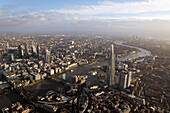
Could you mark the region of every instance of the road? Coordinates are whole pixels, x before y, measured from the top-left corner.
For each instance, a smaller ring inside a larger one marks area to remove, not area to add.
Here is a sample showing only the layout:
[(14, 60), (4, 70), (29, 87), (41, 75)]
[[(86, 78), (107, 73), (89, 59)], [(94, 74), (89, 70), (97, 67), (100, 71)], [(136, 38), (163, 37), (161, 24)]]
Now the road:
[[(58, 87), (65, 86), (61, 83), (56, 82), (53, 80), (48, 79), (46, 80), (45, 80), (27, 89), (31, 94), (36, 95), (41, 95), (49, 90), (53, 90)], [(78, 75), (87, 74), (88, 71), (93, 68), (99, 66), (108, 65), (109, 61), (110, 60), (107, 60), (103, 61), (97, 62), (94, 64), (92, 64), (81, 66), (77, 68), (75, 68), (73, 72), (68, 72), (64, 73), (65, 75), (66, 80), (70, 81), (73, 79), (71, 79), (73, 75)], [(21, 98), (16, 94), (15, 93), (13, 90), (12, 92), (6, 95), (0, 95), (0, 110), (4, 107), (12, 104), (13, 103), (18, 101), (23, 102)], [(131, 55), (121, 58), (119, 58), (119, 61), (124, 61), (128, 59), (149, 56), (151, 55), (151, 52), (147, 50), (146, 50), (138, 47), (122, 44), (124, 43), (116, 43), (116, 45), (124, 46), (137, 49), (141, 51), (135, 54)], [(60, 76), (59, 74), (59, 77), (63, 77), (62, 73)]]

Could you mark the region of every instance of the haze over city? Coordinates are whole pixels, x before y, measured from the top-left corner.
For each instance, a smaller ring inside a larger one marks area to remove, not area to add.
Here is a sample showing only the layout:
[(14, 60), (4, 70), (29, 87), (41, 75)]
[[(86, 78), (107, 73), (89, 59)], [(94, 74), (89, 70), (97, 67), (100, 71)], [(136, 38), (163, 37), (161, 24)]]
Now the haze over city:
[(143, 36), (167, 39), (170, 37), (169, 31), (170, 27), (170, 0), (64, 0), (60, 1), (52, 0), (48, 1), (44, 0), (2, 0), (0, 4), (0, 31), (3, 32), (50, 32), (73, 33), (80, 33), (103, 34), (130, 35), (134, 35), (134, 34)]
[(0, 113), (91, 113), (170, 113), (170, 35), (170, 0), (47, 0), (0, 0)]

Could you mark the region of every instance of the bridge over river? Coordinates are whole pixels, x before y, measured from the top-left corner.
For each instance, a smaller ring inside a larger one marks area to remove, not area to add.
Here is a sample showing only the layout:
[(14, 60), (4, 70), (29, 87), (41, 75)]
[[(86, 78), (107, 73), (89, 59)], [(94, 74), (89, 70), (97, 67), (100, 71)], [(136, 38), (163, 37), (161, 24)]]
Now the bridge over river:
[[(57, 83), (51, 80), (45, 80), (27, 89), (27, 91), (24, 89), (22, 91), (22, 88), (18, 89), (16, 89), (20, 92), (25, 92), (25, 94), (30, 94), (27, 92), (28, 90), (32, 96), (32, 93), (35, 96), (41, 94), (46, 91), (53, 89), (55, 89), (57, 87), (61, 87), (60, 85), (62, 84), (58, 83)], [(62, 75), (60, 75), (57, 77), (52, 77), (52, 79), (56, 79), (63, 82), (68, 83), (67, 81), (71, 82), (72, 79), (71, 79), (73, 75), (78, 75), (87, 74), (88, 71), (93, 68), (99, 66), (108, 65), (109, 60), (104, 60), (106, 61), (96, 62), (95, 64), (91, 64), (78, 67), (79, 68), (74, 69), (74, 72), (68, 72), (64, 73), (66, 76), (66, 80), (61, 79), (62, 77)], [(124, 61), (128, 59), (132, 59), (140, 57), (150, 56), (151, 54), (151, 52), (147, 50), (141, 48), (128, 45), (126, 45), (122, 43), (114, 43), (117, 45), (124, 46), (137, 49), (139, 50), (139, 52), (135, 54), (124, 57), (119, 59), (119, 61)], [(17, 101), (22, 101), (22, 99), (18, 96), (12, 93), (5, 95), (1, 95), (0, 98), (0, 106), (1, 104), (0, 109), (1, 109), (6, 106), (11, 104)], [(1, 101), (2, 100), (4, 101)]]

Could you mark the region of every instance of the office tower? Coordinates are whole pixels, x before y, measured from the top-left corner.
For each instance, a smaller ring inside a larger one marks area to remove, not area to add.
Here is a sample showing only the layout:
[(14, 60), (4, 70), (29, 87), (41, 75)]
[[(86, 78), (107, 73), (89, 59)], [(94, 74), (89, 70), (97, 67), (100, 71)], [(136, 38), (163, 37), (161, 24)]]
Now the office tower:
[(31, 53), (33, 57), (36, 57), (37, 55), (37, 44), (36, 43), (32, 41)]
[(130, 72), (126, 73), (122, 73), (120, 76), (119, 81), (119, 85), (120, 89), (124, 89), (129, 87), (131, 82), (131, 77), (132, 73)]
[(37, 51), (34, 45), (32, 45), (31, 50), (32, 56), (35, 57), (37, 56)]
[(7, 41), (6, 47), (7, 45), (7, 49), (9, 49), (9, 43)]
[(40, 47), (37, 43), (36, 50), (37, 48), (37, 55), (39, 58), (40, 51)]
[(131, 78), (132, 72), (129, 71), (127, 75), (127, 83), (126, 87), (129, 87), (131, 82)]
[(22, 58), (22, 49), (20, 44), (18, 47), (18, 57), (21, 58)]
[(29, 44), (25, 43), (25, 57), (28, 58), (29, 58), (29, 56), (28, 45)]
[(111, 67), (110, 72), (111, 70), (110, 75), (109, 84), (110, 86), (114, 86), (115, 84), (115, 60), (114, 49), (114, 45), (112, 43), (111, 48)]
[(124, 74), (124, 73), (120, 75), (120, 80), (119, 84), (120, 86), (119, 85), (120, 89), (125, 89), (127, 85), (127, 74)]
[(45, 50), (44, 57), (44, 61), (48, 63), (50, 63), (50, 57), (51, 59), (50, 52), (49, 50)]

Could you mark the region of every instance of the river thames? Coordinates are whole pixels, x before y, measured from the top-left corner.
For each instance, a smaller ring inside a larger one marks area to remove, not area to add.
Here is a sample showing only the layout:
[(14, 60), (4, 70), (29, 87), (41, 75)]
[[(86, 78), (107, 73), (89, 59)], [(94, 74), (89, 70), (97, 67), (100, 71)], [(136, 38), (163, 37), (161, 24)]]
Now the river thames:
[[(45, 93), (46, 92), (50, 90), (54, 90), (59, 87), (65, 87), (65, 85), (63, 83), (54, 81), (55, 80), (47, 79), (46, 79), (32, 86), (27, 88), (27, 89), (30, 93), (31, 94), (35, 96), (40, 95), (44, 95)], [(70, 82), (72, 81), (72, 76), (75, 75), (81, 75), (88, 74), (88, 71), (93, 68), (100, 66), (108, 65), (109, 64), (109, 60), (103, 60), (105, 61), (100, 61), (93, 64), (86, 65), (75, 68), (73, 72), (71, 72), (69, 71), (63, 74), (57, 75), (58, 76), (65, 79)], [(4, 95), (0, 95), (0, 109), (4, 108), (2, 107), (10, 106), (11, 104), (20, 101), (18, 102), (24, 103), (21, 98), (17, 95), (15, 91), (12, 91), (8, 94)], [(140, 51), (135, 54), (133, 54), (125, 57), (119, 58), (119, 61), (124, 61), (130, 59), (134, 59), (136, 58), (150, 56), (151, 54), (151, 52), (147, 50), (141, 48), (128, 45), (126, 45), (122, 43), (116, 43), (116, 45), (124, 46), (137, 49)]]

